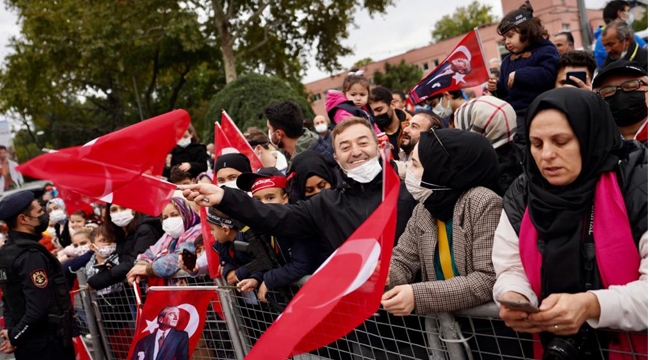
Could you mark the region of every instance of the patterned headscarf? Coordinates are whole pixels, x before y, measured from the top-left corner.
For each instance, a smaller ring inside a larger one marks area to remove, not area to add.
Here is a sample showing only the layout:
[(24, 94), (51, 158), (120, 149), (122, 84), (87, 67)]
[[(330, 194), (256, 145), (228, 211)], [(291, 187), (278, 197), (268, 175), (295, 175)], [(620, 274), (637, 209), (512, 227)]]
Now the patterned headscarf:
[(184, 228), (186, 231), (192, 227), (200, 222), (200, 218), (196, 211), (192, 208), (189, 205), (184, 198), (177, 197), (173, 197), (171, 201), (181, 214), (183, 218)]
[(515, 111), (510, 104), (502, 100), (492, 96), (481, 96), (464, 104), (456, 110), (454, 117), (454, 124), (458, 129), (474, 132), (486, 137), (495, 149), (507, 143), (512, 141), (516, 132), (516, 115)]
[(65, 213), (66, 211), (66, 207), (64, 201), (60, 198), (54, 198), (50, 200), (49, 200), (47, 204), (46, 208), (49, 207), (50, 204), (54, 204), (61, 208)]

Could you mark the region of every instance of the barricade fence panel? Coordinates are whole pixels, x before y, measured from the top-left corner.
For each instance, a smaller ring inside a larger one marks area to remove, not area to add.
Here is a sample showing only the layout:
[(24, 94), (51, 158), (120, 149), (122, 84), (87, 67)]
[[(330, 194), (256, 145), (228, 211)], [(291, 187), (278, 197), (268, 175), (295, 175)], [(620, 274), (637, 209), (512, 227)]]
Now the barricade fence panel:
[[(497, 304), (489, 303), (453, 314), (447, 313), (425, 315), (394, 316), (381, 308), (355, 329), (335, 342), (293, 359), (348, 359), (413, 360), (417, 359), (450, 360), (534, 359), (534, 348), (542, 349), (540, 341), (529, 334), (513, 332), (499, 317)], [(223, 317), (216, 310), (214, 302), (208, 309), (203, 334), (193, 354), (193, 359), (242, 359), (281, 313), (298, 290), (297, 286), (280, 291), (269, 291), (266, 296), (267, 302), (259, 302), (256, 292), (244, 293), (225, 287), (218, 290), (219, 305), (223, 311)], [(125, 284), (123, 290), (115, 293), (100, 294), (96, 291), (86, 291), (94, 307), (94, 316), (86, 316), (81, 321), (79, 313), (88, 314), (88, 310), (82, 304), (77, 311), (77, 320), (83, 332), (93, 335), (93, 326), (88, 326), (89, 321), (95, 323), (105, 359), (126, 359), (134, 334), (137, 307), (133, 288)], [(596, 336), (593, 359), (647, 359), (646, 348), (637, 348), (634, 338), (648, 333), (635, 334), (608, 330), (599, 330)], [(206, 286), (223, 285), (222, 280), (213, 280), (206, 277), (194, 278), (186, 277), (176, 283), (180, 286)], [(141, 283), (142, 302), (146, 304), (146, 285)], [(85, 294), (83, 289), (78, 296)]]

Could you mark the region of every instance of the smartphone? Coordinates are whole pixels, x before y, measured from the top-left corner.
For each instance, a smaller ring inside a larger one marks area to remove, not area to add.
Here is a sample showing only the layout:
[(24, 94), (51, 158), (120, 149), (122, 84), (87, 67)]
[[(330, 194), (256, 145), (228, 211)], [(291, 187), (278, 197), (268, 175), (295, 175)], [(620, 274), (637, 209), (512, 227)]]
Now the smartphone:
[(570, 71), (566, 73), (566, 76), (565, 83), (572, 86), (579, 87), (577, 83), (570, 79), (570, 76), (576, 77), (586, 84), (587, 80), (587, 75), (586, 71)]
[(508, 309), (517, 311), (521, 311), (529, 313), (534, 313), (539, 312), (539, 308), (533, 305), (527, 300), (514, 300), (498, 299), (498, 302)]
[(184, 264), (188, 269), (192, 270), (195, 268), (196, 264), (197, 256), (193, 253), (187, 250), (188, 249), (183, 249), (182, 254), (182, 259)]

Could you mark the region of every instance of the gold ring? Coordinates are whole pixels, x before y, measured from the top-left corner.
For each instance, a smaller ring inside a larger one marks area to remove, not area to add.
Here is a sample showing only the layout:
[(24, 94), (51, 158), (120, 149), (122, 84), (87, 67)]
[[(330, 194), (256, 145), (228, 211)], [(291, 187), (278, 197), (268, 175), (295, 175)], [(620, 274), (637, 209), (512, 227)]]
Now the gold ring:
[(554, 330), (556, 331), (560, 330), (559, 329), (558, 325), (554, 325)]

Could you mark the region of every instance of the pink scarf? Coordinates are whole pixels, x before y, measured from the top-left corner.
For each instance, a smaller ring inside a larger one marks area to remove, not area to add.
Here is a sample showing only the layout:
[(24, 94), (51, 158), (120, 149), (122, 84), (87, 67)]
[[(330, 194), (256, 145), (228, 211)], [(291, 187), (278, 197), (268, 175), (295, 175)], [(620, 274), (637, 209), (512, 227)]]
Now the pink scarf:
[[(602, 283), (605, 289), (613, 285), (623, 285), (639, 279), (639, 268), (641, 259), (634, 241), (624, 201), (614, 172), (607, 172), (602, 175), (596, 186), (594, 200), (594, 239), (596, 251), (596, 258)], [(538, 297), (541, 295), (541, 277), (542, 257), (537, 247), (538, 234), (532, 223), (527, 208), (522, 221), (519, 238), (519, 247), (522, 264), (532, 288)], [(648, 340), (647, 335), (631, 334), (629, 342), (625, 333), (619, 333), (619, 344), (609, 344), (609, 360), (633, 359), (635, 356), (618, 353), (623, 352), (639, 354), (647, 354)], [(535, 358), (541, 358), (541, 348), (535, 348)], [(630, 348), (631, 341), (633, 349)]]

